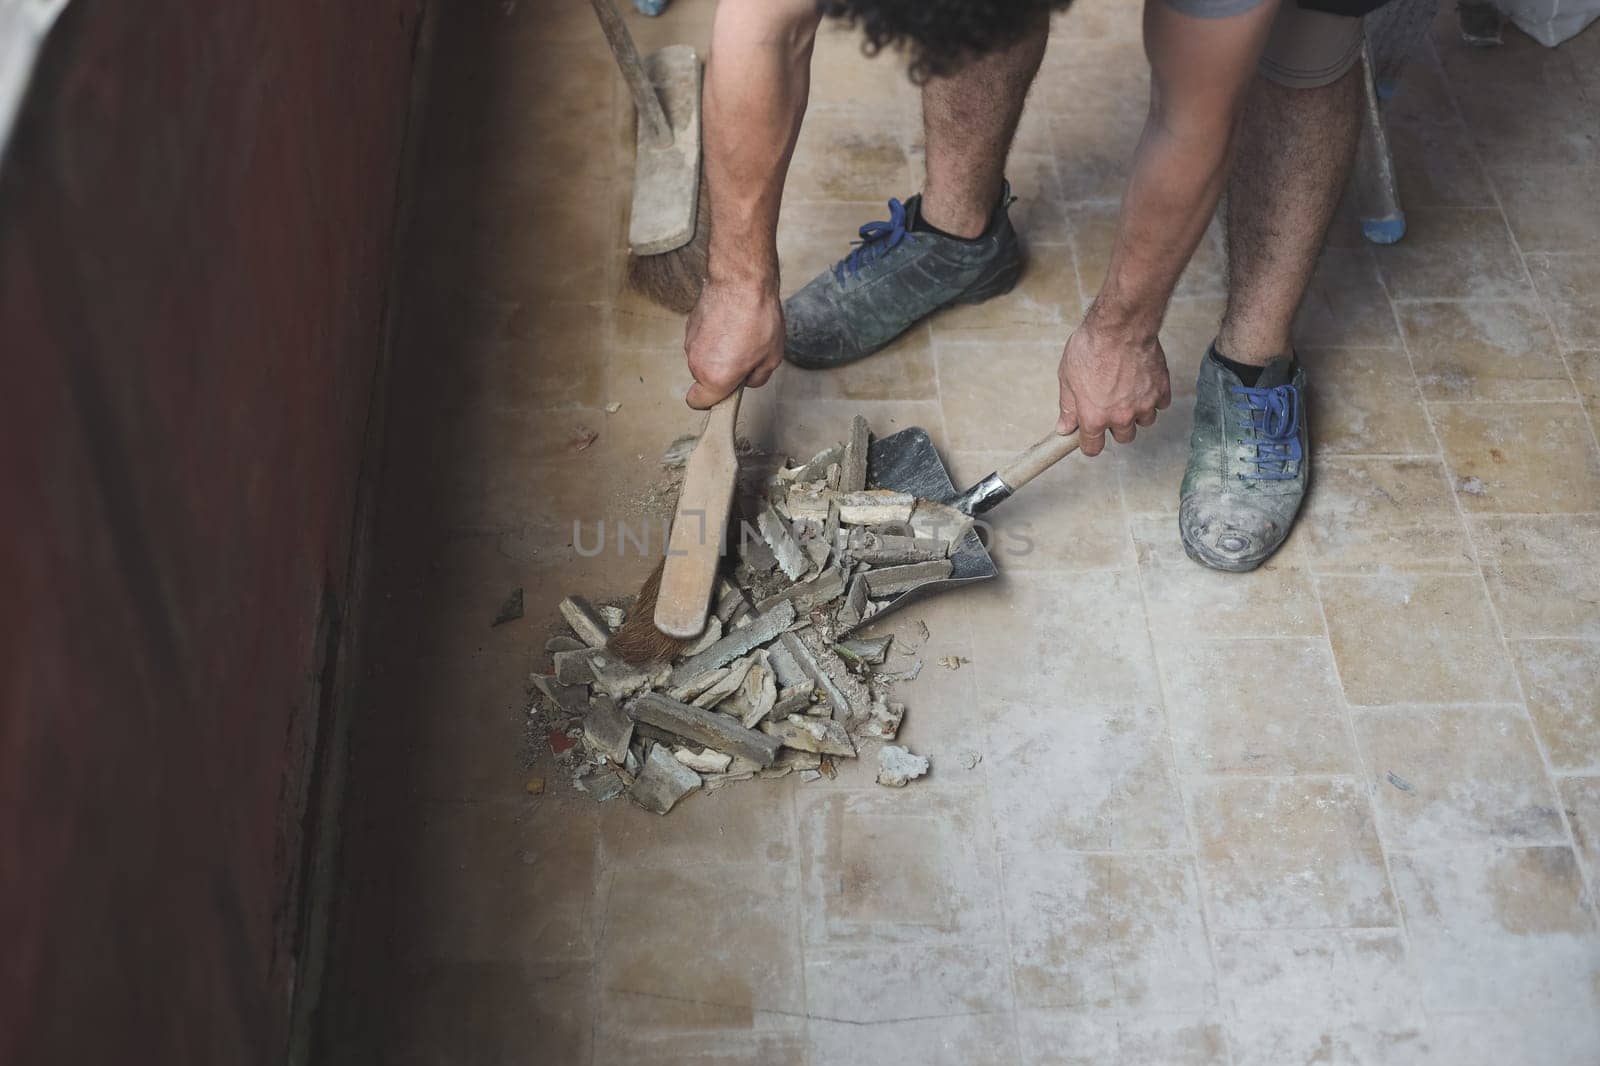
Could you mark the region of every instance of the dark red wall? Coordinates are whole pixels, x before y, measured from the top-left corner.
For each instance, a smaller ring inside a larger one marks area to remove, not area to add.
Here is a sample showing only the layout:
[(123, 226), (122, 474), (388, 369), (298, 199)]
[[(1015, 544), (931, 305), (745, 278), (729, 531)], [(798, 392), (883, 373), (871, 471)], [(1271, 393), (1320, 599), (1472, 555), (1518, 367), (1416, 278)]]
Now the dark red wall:
[(0, 1064), (224, 1064), (283, 1060), (297, 957), (308, 757), (320, 718), (319, 676), (347, 609), (358, 485), (381, 351), (404, 129), (422, 0), (73, 0), (51, 40), (0, 178)]

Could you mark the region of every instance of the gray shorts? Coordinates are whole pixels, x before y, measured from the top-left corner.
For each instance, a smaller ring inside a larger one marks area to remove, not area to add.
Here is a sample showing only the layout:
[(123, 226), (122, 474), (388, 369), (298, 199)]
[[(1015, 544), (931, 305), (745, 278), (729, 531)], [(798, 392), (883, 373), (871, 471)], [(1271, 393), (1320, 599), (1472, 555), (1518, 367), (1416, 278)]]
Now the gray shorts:
[[(1295, 0), (1283, 0), (1260, 63), (1260, 71), (1271, 81), (1291, 88), (1314, 88), (1332, 84), (1352, 68), (1360, 58), (1363, 20), (1299, 7)], [(1258, 6), (1261, 0), (1162, 0), (1170, 7), (1185, 15), (1203, 18), (1218, 18), (1241, 14)]]

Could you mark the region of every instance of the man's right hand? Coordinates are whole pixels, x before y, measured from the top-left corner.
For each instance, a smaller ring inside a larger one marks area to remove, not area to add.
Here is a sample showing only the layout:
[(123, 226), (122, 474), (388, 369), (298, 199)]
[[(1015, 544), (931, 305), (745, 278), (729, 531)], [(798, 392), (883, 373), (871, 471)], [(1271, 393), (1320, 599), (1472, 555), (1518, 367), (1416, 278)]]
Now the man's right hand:
[(695, 381), (685, 397), (689, 407), (706, 410), (733, 392), (741, 383), (754, 388), (766, 384), (783, 359), (785, 333), (781, 303), (775, 291), (762, 288), (741, 288), (708, 282), (687, 321), (685, 345), (688, 367)]

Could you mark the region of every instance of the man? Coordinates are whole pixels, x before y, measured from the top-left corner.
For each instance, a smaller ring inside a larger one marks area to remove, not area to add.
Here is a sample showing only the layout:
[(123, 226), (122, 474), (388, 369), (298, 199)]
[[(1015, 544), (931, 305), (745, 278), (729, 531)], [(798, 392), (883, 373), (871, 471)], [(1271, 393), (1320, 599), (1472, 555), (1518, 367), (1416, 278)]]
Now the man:
[[(1144, 41), (1151, 68), (1151, 106), (1126, 187), (1109, 273), (1082, 324), (1067, 339), (1061, 359), (1058, 432), (1079, 431), (1084, 455), (1099, 455), (1107, 435), (1126, 445), (1171, 402), (1166, 358), (1157, 336), (1169, 299), (1226, 186), (1229, 293), (1225, 316), (1200, 372), (1190, 459), (1181, 490), (1180, 531), (1190, 557), (1217, 569), (1244, 571), (1258, 567), (1286, 538), (1307, 486), (1309, 447), (1303, 408), (1306, 375), (1293, 356), (1290, 330), (1351, 164), (1359, 128), (1361, 19), (1311, 10), (1299, 3), (1355, 3), (1359, 0), (1145, 0)], [(994, 298), (1010, 290), (1023, 267), (1002, 170), (1024, 101), (1045, 49), (1050, 11), (1065, 0), (824, 0), (824, 8), (860, 23), (871, 46), (908, 45), (914, 77), (922, 77), (927, 156), (925, 189), (903, 205), (891, 200), (891, 219), (863, 228), (861, 245), (780, 305), (775, 235), (783, 181), (805, 108), (810, 54), (819, 15), (816, 0), (721, 0), (705, 82), (705, 165), (713, 212), (709, 278), (686, 331), (692, 406), (707, 407), (742, 382), (761, 386), (784, 357), (808, 369), (833, 367), (870, 355), (920, 319), (944, 307)]]

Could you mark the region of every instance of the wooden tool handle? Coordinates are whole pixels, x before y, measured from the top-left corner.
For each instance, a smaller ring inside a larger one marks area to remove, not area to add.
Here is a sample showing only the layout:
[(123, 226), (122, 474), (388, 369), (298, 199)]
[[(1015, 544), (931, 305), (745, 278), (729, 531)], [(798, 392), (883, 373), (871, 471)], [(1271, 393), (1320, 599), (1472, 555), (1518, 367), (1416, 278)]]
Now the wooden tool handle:
[(1063, 435), (1052, 432), (1012, 460), (997, 472), (1009, 489), (1017, 490), (1077, 449), (1079, 445), (1079, 435), (1076, 431)]
[(612, 0), (591, 0), (591, 4), (633, 98), (644, 129), (653, 147), (663, 148), (673, 143), (674, 133), (655, 90), (646, 73), (630, 33)]
[(670, 535), (654, 618), (656, 628), (669, 636), (690, 640), (703, 631), (716, 578), (737, 475), (735, 430), (743, 385), (709, 410), (704, 430), (686, 464), (685, 475)]

